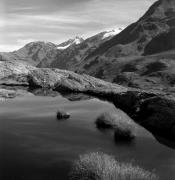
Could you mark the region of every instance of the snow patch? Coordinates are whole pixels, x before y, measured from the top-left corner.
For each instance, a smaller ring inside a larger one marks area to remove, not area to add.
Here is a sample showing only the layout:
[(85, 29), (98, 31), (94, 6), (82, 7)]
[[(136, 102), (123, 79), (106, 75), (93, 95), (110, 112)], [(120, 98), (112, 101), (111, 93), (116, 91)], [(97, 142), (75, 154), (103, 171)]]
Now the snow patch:
[(65, 46), (59, 46), (56, 48), (62, 50), (66, 49), (71, 45), (73, 44), (71, 43)]
[[(74, 39), (71, 39), (64, 43), (65, 44), (66, 42), (66, 45), (62, 46), (61, 45), (57, 46), (57, 49), (63, 50), (66, 49), (72, 45), (76, 45), (80, 44), (83, 40), (83, 39), (79, 37), (75, 37)], [(68, 44), (67, 45), (67, 43), (68, 43)]]
[(75, 43), (77, 45), (81, 43), (81, 39), (78, 37), (75, 38), (73, 43)]
[(102, 39), (108, 38), (109, 37), (114, 36), (121, 32), (121, 31), (123, 29), (119, 28), (114, 30), (108, 31), (104, 34)]

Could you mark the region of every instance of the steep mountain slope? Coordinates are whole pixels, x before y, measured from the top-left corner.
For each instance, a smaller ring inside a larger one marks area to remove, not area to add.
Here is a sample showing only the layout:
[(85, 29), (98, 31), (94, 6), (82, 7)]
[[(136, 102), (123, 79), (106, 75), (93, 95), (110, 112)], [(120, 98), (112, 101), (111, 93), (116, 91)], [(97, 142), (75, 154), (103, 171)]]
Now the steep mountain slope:
[[(52, 62), (50, 67), (56, 68), (67, 69), (75, 70), (76, 67), (78, 67), (80, 62), (81, 62), (92, 52), (103, 43), (110, 39), (120, 31), (120, 29), (116, 29), (118, 30), (107, 31), (100, 33), (83, 41), (80, 42), (82, 43), (76, 44), (73, 47), (72, 45), (66, 48), (65, 49), (62, 53), (58, 53), (58, 54), (55, 61)], [(64, 47), (67, 45), (63, 46)]]
[(107, 57), (118, 57), (132, 55), (140, 55), (144, 54), (146, 55), (151, 54), (153, 53), (149, 53), (149, 49), (154, 45), (150, 46), (150, 44), (157, 40), (157, 44), (158, 46), (156, 51), (155, 49), (155, 52), (159, 52), (165, 50), (175, 49), (175, 45), (174, 40), (169, 38), (170, 42), (168, 43), (170, 44), (168, 48), (164, 45), (164, 50), (161, 46), (159, 51), (159, 46), (163, 45), (165, 37), (170, 37), (175, 31), (175, 1), (173, 0), (159, 0), (151, 6), (149, 10), (145, 13), (142, 18), (140, 18), (137, 22), (130, 25), (120, 33), (113, 38), (109, 41), (103, 44), (98, 48), (91, 54), (90, 54), (88, 58), (103, 54)]
[[(175, 0), (159, 0), (153, 4), (150, 8), (137, 22), (130, 25), (120, 33), (108, 41), (104, 42), (100, 47), (96, 49), (83, 61), (79, 65), (76, 70), (77, 72), (81, 73), (85, 73), (101, 78), (123, 84), (145, 88), (150, 88), (154, 83), (156, 88), (161, 88), (162, 84), (160, 86), (159, 83), (163, 83), (164, 88), (169, 87), (169, 86), (174, 87), (175, 81), (169, 79), (175, 79), (175, 40)], [(150, 73), (145, 73), (147, 68), (152, 69), (152, 73), (154, 73), (154, 77), (150, 77)], [(131, 81), (135, 79), (139, 80), (137, 82), (129, 83)], [(121, 77), (126, 77), (124, 82)], [(164, 78), (165, 76), (171, 78)], [(150, 62), (152, 65), (148, 65)], [(151, 68), (155, 66), (155, 69)], [(129, 82), (128, 77), (130, 80)]]

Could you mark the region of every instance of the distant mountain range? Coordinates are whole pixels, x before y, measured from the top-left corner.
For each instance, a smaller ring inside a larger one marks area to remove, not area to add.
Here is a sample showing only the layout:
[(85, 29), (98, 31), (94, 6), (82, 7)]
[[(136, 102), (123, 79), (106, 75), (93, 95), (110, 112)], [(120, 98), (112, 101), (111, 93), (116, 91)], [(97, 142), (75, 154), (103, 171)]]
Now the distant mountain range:
[(123, 30), (119, 29), (100, 33), (94, 36), (84, 40), (84, 38), (78, 37), (69, 40), (58, 45), (52, 43), (38, 42), (33, 42), (14, 52), (6, 53), (1, 53), (1, 60), (20, 60), (31, 63), (33, 65), (39, 67), (44, 67), (66, 69), (80, 73), (84, 73), (119, 84), (145, 89), (159, 89), (157, 90), (168, 89), (171, 91), (175, 91), (175, 0), (159, 0), (152, 5), (149, 9), (140, 19)]
[(83, 59), (87, 56), (95, 49), (101, 44), (110, 39), (119, 32), (120, 32), (120, 29), (116, 29), (118, 30), (106, 31), (98, 34), (85, 40), (84, 39), (80, 37), (76, 37), (72, 39), (70, 39), (58, 45), (54, 44), (50, 42), (46, 42), (38, 41), (29, 43), (20, 49), (16, 51), (7, 53), (0, 53), (0, 58), (6, 60), (18, 60), (25, 61), (35, 66), (42, 67), (52, 67), (69, 69), (68, 64), (74, 64), (74, 62), (78, 61), (78, 63), (82, 57)]

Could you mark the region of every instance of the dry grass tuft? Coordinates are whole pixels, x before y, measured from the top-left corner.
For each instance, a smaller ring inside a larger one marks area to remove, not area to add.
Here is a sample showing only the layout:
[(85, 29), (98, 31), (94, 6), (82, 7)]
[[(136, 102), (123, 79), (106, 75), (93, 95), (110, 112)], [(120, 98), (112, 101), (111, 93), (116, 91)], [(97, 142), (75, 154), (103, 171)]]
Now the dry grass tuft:
[(134, 139), (135, 137), (135, 129), (136, 129), (134, 124), (130, 119), (125, 117), (121, 117), (120, 115), (116, 114), (111, 114), (107, 112), (103, 112), (99, 117), (98, 116), (95, 122), (97, 127), (97, 128), (102, 129), (114, 129), (115, 133), (114, 132), (114, 137), (116, 141), (129, 141)]
[(141, 168), (128, 163), (128, 164), (117, 162), (113, 156), (110, 156), (103, 153), (95, 152), (97, 153), (93, 153), (82, 155), (80, 155), (79, 160), (78, 160), (74, 163), (73, 168), (70, 174), (70, 180), (158, 180), (158, 177), (154, 174)]

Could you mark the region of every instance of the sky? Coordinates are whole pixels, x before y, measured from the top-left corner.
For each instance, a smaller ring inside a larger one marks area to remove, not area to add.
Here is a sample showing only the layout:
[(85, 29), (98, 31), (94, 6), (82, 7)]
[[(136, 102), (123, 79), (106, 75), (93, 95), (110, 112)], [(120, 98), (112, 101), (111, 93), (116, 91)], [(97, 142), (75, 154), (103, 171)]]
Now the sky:
[(58, 44), (73, 37), (78, 36), (85, 38), (89, 37), (103, 31), (109, 30), (113, 29), (124, 28), (128, 25), (138, 20), (155, 0), (0, 0), (0, 52), (5, 52), (16, 50), (20, 48), (26, 44), (32, 41), (41, 41), (52, 42)]

